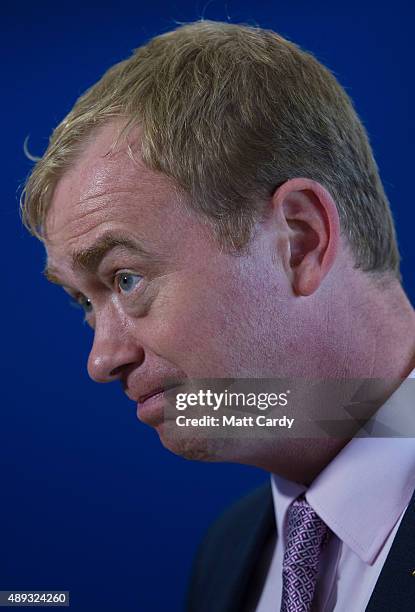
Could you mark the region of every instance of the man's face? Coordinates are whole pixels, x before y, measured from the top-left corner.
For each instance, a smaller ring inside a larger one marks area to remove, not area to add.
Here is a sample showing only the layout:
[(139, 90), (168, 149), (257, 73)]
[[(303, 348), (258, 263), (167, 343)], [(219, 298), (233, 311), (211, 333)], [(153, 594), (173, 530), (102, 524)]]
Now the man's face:
[(94, 340), (88, 362), (88, 373), (97, 382), (120, 380), (128, 396), (139, 404), (138, 416), (141, 420), (156, 427), (164, 443), (169, 447), (169, 441), (163, 438), (162, 403), (156, 392), (190, 378), (269, 377), (286, 374), (291, 356), (297, 354), (289, 316), (292, 294), (289, 282), (275, 257), (274, 238), (266, 229), (258, 231), (250, 246), (249, 253), (237, 256), (224, 253), (212, 236), (212, 229), (181, 202), (169, 179), (130, 159), (126, 149), (107, 155), (116, 133), (114, 127), (107, 125), (100, 129), (75, 164), (59, 181), (54, 193), (46, 224), (49, 275), (60, 282), (84, 307), (86, 320), (95, 331)]

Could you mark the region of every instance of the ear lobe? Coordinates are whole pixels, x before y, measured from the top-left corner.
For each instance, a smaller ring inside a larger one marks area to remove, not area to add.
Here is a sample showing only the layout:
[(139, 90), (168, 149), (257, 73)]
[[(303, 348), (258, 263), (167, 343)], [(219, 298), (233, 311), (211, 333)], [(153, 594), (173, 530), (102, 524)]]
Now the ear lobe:
[(311, 253), (302, 260), (300, 265), (293, 269), (293, 289), (297, 295), (306, 296), (312, 295), (319, 287), (325, 275), (322, 274), (320, 265), (316, 265), (315, 259), (312, 253)]
[(335, 260), (339, 246), (340, 226), (337, 208), (329, 193), (318, 183), (309, 179), (298, 178), (286, 182), (275, 192), (274, 197), (278, 201), (289, 230), (288, 238), (290, 253), (289, 262), (293, 288), (296, 294), (305, 296), (313, 294), (319, 287)]

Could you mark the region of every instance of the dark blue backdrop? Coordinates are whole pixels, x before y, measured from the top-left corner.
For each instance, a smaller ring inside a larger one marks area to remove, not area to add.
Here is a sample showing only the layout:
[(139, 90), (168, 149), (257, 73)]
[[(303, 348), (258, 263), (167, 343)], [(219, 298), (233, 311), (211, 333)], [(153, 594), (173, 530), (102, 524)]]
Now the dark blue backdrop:
[(43, 249), (21, 229), (17, 212), (17, 189), (31, 167), (21, 151), (24, 139), (30, 132), (30, 147), (33, 152), (42, 152), (52, 127), (69, 111), (76, 97), (111, 65), (153, 35), (172, 28), (176, 21), (192, 21), (204, 14), (206, 18), (248, 22), (275, 29), (312, 51), (333, 70), (354, 99), (370, 135), (396, 220), (402, 254), (405, 286), (413, 301), (415, 296), (413, 231), (414, 214), (413, 191), (414, 94), (412, 21), (408, 4), (398, 1), (374, 8), (338, 3), (328, 11), (322, 2), (195, 2), (154, 0), (142, 6), (129, 1), (97, 2), (74, 0), (70, 3), (41, 3), (2, 5), (1, 27), (3, 97), (1, 155), (2, 310), (2, 400), (0, 438), (1, 493), (0, 528), (0, 589), (70, 589), (73, 609), (80, 612), (141, 612), (180, 611), (192, 555), (204, 530), (217, 513), (232, 500), (267, 477), (263, 472), (241, 466), (196, 464), (179, 459), (162, 448), (155, 433), (137, 421), (134, 407), (116, 386), (98, 386), (89, 381), (84, 367), (92, 336), (60, 290), (46, 284), (40, 273), (43, 263)]

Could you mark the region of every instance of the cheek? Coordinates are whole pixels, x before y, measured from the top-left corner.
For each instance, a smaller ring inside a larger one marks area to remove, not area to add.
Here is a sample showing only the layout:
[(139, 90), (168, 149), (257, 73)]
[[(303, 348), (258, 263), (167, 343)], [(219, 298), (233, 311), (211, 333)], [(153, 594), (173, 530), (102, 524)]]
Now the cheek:
[(253, 342), (258, 339), (262, 325), (257, 291), (251, 291), (238, 280), (224, 279), (219, 284), (217, 275), (214, 282), (196, 282), (177, 285), (169, 291), (161, 292), (146, 319), (146, 327), (148, 334), (148, 345), (151, 350), (183, 370), (191, 377), (219, 377), (239, 375), (244, 371), (249, 376), (253, 370)]
[(212, 295), (204, 294), (199, 296), (193, 292), (192, 298), (189, 294), (180, 299), (169, 302), (169, 307), (159, 311), (157, 324), (156, 343), (161, 355), (183, 368), (189, 376), (213, 376), (211, 365), (216, 364), (219, 372), (226, 358), (227, 347), (230, 342), (229, 335), (231, 331), (226, 305), (223, 301), (216, 301)]

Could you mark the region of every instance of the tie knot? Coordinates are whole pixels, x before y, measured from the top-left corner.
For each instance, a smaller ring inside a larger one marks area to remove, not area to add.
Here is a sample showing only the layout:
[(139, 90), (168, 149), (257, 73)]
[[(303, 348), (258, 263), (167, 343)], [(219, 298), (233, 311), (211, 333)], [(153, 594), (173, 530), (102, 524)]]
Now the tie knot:
[(287, 540), (284, 561), (284, 565), (293, 565), (295, 564), (307, 566), (313, 568), (317, 566), (321, 551), (328, 541), (330, 532), (328, 527), (309, 504), (303, 495), (292, 503), (288, 510), (287, 531)]

